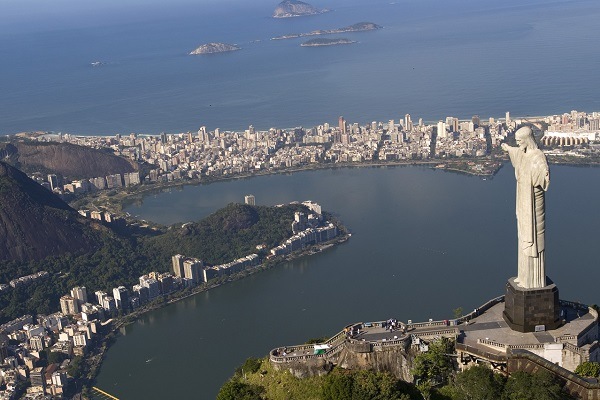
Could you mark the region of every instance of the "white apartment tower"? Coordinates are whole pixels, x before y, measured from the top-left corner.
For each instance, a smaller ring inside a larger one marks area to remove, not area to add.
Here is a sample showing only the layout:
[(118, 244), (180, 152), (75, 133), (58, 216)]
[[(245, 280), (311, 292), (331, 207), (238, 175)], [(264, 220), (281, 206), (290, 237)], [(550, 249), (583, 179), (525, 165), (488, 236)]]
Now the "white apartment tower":
[(175, 276), (180, 278), (184, 277), (184, 264), (185, 258), (183, 255), (177, 254), (172, 257), (172, 262), (173, 272)]
[(77, 300), (80, 305), (81, 305), (88, 302), (87, 291), (86, 287), (84, 286), (80, 286), (82, 287), (75, 287), (71, 289), (71, 296)]

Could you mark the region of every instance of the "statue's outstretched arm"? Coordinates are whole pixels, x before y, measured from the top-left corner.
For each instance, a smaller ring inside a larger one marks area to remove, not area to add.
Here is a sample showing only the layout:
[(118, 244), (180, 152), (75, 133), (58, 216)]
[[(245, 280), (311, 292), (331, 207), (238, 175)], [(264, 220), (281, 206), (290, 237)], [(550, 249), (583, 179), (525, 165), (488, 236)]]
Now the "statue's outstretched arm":
[(507, 152), (511, 160), (511, 162), (513, 162), (513, 158), (516, 152), (520, 148), (511, 146), (506, 143), (502, 143), (501, 146), (502, 149)]

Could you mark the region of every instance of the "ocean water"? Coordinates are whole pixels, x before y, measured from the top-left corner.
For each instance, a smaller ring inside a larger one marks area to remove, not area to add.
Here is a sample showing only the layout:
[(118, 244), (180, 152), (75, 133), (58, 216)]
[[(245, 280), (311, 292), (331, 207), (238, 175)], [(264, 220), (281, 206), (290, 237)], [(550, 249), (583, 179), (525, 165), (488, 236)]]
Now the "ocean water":
[[(6, 0), (0, 13), (0, 134), (36, 130), (48, 130), (81, 134), (152, 133), (197, 130), (199, 126), (235, 130), (244, 129), (251, 124), (258, 128), (308, 126), (337, 121), (339, 114), (351, 122), (397, 119), (407, 113), (427, 121), (451, 115), (466, 119), (474, 115), (501, 118), (507, 110), (516, 116), (553, 114), (577, 110), (592, 111), (600, 109), (598, 70), (599, 61), (600, 9), (596, 0), (523, 1), (460, 0), (441, 3), (433, 0), (320, 0), (311, 4), (335, 10), (318, 16), (278, 20), (269, 18), (278, 1), (255, 0), (148, 2), (135, 1), (94, 3), (63, 0), (50, 5), (40, 0)], [(301, 39), (270, 41), (271, 36), (342, 27), (366, 20), (384, 26), (383, 30), (334, 36), (358, 40), (357, 44), (322, 48), (300, 48)], [(241, 45), (242, 51), (204, 56), (187, 56), (188, 51), (211, 40)], [(96, 60), (106, 64), (99, 67), (89, 65)]]

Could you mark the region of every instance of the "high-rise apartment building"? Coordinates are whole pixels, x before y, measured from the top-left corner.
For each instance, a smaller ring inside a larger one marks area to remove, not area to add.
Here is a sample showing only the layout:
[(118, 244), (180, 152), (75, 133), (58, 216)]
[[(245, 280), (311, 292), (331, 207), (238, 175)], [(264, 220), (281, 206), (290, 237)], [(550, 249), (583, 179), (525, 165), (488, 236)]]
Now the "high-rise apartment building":
[(104, 298), (108, 296), (108, 295), (106, 292), (102, 291), (96, 291), (95, 294), (97, 301), (99, 305), (103, 305), (104, 299)]
[(186, 259), (184, 262), (184, 278), (191, 280), (195, 284), (202, 280), (202, 274), (201, 274), (203, 267), (204, 263), (200, 260), (196, 259)]
[(346, 122), (343, 116), (340, 116), (338, 121), (338, 125), (340, 133), (342, 133), (342, 134), (346, 132)]
[(66, 315), (70, 315), (77, 314), (79, 311), (79, 305), (76, 299), (71, 296), (64, 295), (60, 299), (61, 312)]
[(254, 206), (255, 204), (255, 196), (251, 194), (245, 196), (244, 199), (245, 204), (251, 205)]
[(176, 277), (180, 278), (184, 277), (184, 264), (185, 258), (182, 254), (177, 254), (172, 257), (172, 268), (173, 272)]
[(437, 125), (437, 137), (440, 138), (446, 138), (447, 134), (446, 129), (446, 124), (445, 122), (440, 120)]
[(128, 309), (129, 307), (129, 293), (127, 289), (123, 286), (120, 286), (116, 288), (113, 288), (113, 296), (115, 300), (116, 306), (117, 308), (122, 309)]
[(404, 129), (409, 132), (411, 132), (413, 129), (413, 122), (412, 122), (410, 114), (406, 114), (404, 120)]
[(82, 286), (80, 287), (76, 287), (72, 288), (70, 292), (72, 297), (76, 299), (79, 305), (81, 305), (88, 302), (87, 291), (86, 287)]

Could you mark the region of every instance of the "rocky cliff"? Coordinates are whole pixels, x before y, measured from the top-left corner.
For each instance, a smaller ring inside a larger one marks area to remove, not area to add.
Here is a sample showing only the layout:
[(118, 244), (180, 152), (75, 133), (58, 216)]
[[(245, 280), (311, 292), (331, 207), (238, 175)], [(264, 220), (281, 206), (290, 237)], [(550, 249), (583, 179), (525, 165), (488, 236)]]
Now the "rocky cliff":
[(196, 48), (196, 49), (189, 53), (189, 55), (197, 55), (219, 53), (240, 50), (241, 48), (231, 44), (211, 42), (211, 43), (204, 44)]
[(418, 349), (410, 346), (409, 340), (396, 345), (382, 346), (376, 346), (368, 342), (354, 342), (344, 341), (340, 352), (323, 358), (309, 356), (305, 359), (300, 359), (283, 362), (272, 362), (273, 368), (279, 371), (287, 371), (294, 376), (301, 379), (310, 377), (326, 375), (335, 365), (348, 370), (366, 370), (389, 373), (401, 380), (410, 382), (414, 379), (411, 371)]
[(11, 164), (28, 173), (38, 172), (47, 173), (53, 173), (74, 179), (89, 178), (119, 173), (134, 172), (138, 166), (128, 160), (110, 153), (87, 147), (66, 143), (22, 142), (14, 142), (4, 146), (4, 151), (8, 154)]
[(319, 9), (307, 3), (301, 1), (295, 0), (284, 0), (278, 5), (274, 11), (273, 16), (275, 18), (285, 18), (302, 16), (313, 15), (324, 13), (330, 11), (327, 9)]

